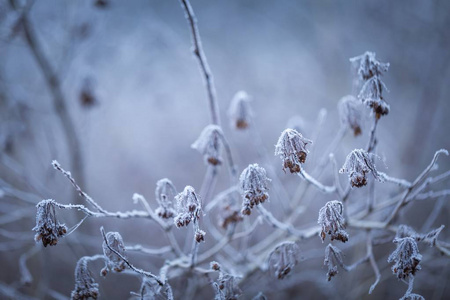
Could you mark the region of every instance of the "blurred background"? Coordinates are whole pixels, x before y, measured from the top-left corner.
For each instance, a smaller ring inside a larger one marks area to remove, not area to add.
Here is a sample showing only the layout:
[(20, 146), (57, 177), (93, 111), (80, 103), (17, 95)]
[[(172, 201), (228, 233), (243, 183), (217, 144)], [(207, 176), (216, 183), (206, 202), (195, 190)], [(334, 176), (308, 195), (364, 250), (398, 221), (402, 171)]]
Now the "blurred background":
[[(35, 203), (50, 198), (65, 204), (75, 202), (71, 184), (51, 167), (54, 158), (74, 176), (87, 193), (111, 211), (139, 208), (131, 200), (133, 193), (144, 194), (155, 208), (154, 192), (156, 181), (165, 177), (170, 178), (180, 192), (186, 184), (200, 189), (206, 168), (201, 155), (190, 147), (210, 120), (206, 91), (197, 63), (192, 54), (189, 30), (179, 1), (119, 1), (115, 0), (77, 1), (0, 1), (0, 250), (1, 255), (0, 290), (41, 298), (68, 296), (74, 285), (73, 274), (76, 262), (81, 256), (101, 253), (100, 224), (108, 231), (120, 231), (127, 243), (158, 247), (166, 244), (155, 224), (146, 220), (89, 219), (77, 232), (60, 241), (56, 247), (34, 250)], [(321, 157), (340, 127), (337, 103), (342, 96), (355, 94), (350, 59), (367, 51), (375, 51), (378, 59), (391, 65), (383, 79), (389, 90), (384, 96), (391, 108), (390, 113), (379, 121), (377, 153), (383, 161), (379, 168), (390, 175), (412, 180), (426, 167), (436, 150), (450, 147), (448, 134), (450, 109), (450, 1), (438, 1), (220, 1), (192, 0), (205, 52), (214, 76), (223, 127), (240, 172), (251, 162), (274, 168), (289, 196), (295, 194), (300, 178), (282, 172), (280, 159), (273, 156), (274, 146), (281, 132), (290, 124), (297, 124), (306, 138), (316, 137), (311, 155)], [(367, 292), (374, 279), (370, 264), (364, 264), (352, 273), (342, 272), (330, 282), (326, 282), (326, 268), (322, 266), (324, 245), (317, 241), (299, 245), (304, 260), (295, 269), (298, 280), (266, 283), (261, 274), (241, 286), (246, 300), (265, 287), (268, 298), (277, 299), (298, 297), (313, 298), (400, 298), (407, 287), (391, 273), (386, 257), (395, 247), (389, 244), (375, 248), (382, 272), (382, 281), (370, 297)], [(443, 299), (450, 291), (449, 258), (442, 259), (435, 249), (421, 247), (424, 256), (423, 267), (416, 278), (414, 291), (430, 299)], [(237, 132), (230, 127), (227, 110), (234, 94), (243, 89), (251, 96), (255, 130), (248, 133)], [(419, 230), (434, 207), (442, 207), (432, 228), (448, 223), (450, 206), (447, 198), (418, 203), (408, 209), (402, 220)], [(99, 278), (101, 299), (123, 299), (139, 289), (140, 282), (129, 275), (111, 274), (105, 279)], [(352, 149), (366, 147), (370, 125), (368, 121), (360, 138), (347, 133), (335, 154), (339, 167)], [(330, 199), (318, 193), (317, 198), (309, 199), (311, 212), (298, 225), (316, 223), (318, 209)], [(155, 272), (164, 261), (138, 254), (131, 258), (140, 267)], [(18, 264), (23, 253), (31, 253), (27, 263), (34, 281), (24, 286)], [(353, 262), (366, 253), (363, 241), (360, 246), (345, 245), (346, 261)], [(57, 212), (70, 227), (83, 217), (80, 212)], [(224, 165), (215, 192), (228, 188), (228, 175)], [(252, 238), (258, 240), (274, 230), (265, 224)], [(444, 157), (439, 162), (440, 172), (450, 169), (450, 160)], [(214, 291), (208, 285), (197, 294), (211, 299)], [(266, 206), (279, 216), (276, 196)], [(378, 184), (379, 195), (393, 195), (393, 191)], [(91, 269), (97, 278), (101, 265), (94, 263)], [(188, 230), (174, 232), (183, 242)], [(439, 238), (448, 241), (450, 237), (447, 227)], [(268, 160), (260, 161), (260, 151), (268, 153)], [(324, 175), (324, 182), (331, 183), (332, 176)], [(182, 298), (182, 288), (174, 294)]]

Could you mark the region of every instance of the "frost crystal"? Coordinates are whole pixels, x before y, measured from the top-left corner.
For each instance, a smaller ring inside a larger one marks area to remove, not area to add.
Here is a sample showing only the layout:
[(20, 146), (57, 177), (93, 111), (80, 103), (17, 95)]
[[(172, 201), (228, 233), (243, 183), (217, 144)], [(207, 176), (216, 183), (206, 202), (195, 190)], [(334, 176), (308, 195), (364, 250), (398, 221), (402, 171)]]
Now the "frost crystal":
[(298, 262), (298, 252), (299, 250), (297, 245), (293, 242), (284, 242), (276, 247), (269, 255), (268, 261), (270, 273), (274, 275), (277, 279), (284, 279), (286, 275), (288, 275), (292, 269)]
[(192, 148), (197, 150), (204, 156), (205, 164), (217, 165), (221, 164), (222, 160), (220, 157), (220, 145), (219, 140), (223, 135), (222, 130), (219, 126), (215, 125), (209, 125), (204, 128), (198, 139), (191, 145)]
[(98, 284), (94, 280), (90, 271), (87, 266), (88, 261), (90, 257), (82, 257), (77, 263), (75, 271), (75, 288), (71, 294), (71, 298), (75, 300), (82, 300), (91, 298), (96, 299), (99, 295)]
[[(104, 269), (102, 269), (101, 273), (104, 277), (107, 274), (108, 270), (112, 270), (116, 272), (120, 272), (124, 270), (126, 266), (125, 262), (116, 254), (108, 248), (106, 242), (105, 244), (105, 240), (102, 245), (103, 252), (107, 260), (107, 264)], [(119, 253), (124, 257), (126, 257), (125, 250), (125, 246), (121, 237), (120, 233), (116, 232), (109, 232), (106, 234), (106, 238), (110, 247)]]
[(251, 209), (256, 205), (262, 203), (269, 198), (267, 183), (271, 180), (266, 176), (266, 172), (264, 168), (258, 166), (258, 164), (251, 164), (245, 169), (243, 171), (240, 176), (240, 188), (241, 194), (243, 198), (242, 211), (241, 209), (242, 214), (247, 215), (251, 215)]
[(279, 155), (283, 161), (283, 170), (289, 169), (291, 173), (296, 173), (300, 172), (301, 168), (301, 164), (305, 163), (306, 157), (309, 152), (306, 148), (306, 145), (312, 143), (312, 141), (303, 137), (300, 133), (293, 129), (286, 129), (281, 134), (275, 147), (275, 155)]
[(339, 173), (348, 173), (350, 182), (353, 187), (361, 187), (367, 185), (367, 174), (370, 173), (374, 176), (374, 178), (381, 182), (383, 181), (382, 177), (378, 173), (372, 160), (374, 155), (368, 153), (362, 149), (355, 149), (348, 155), (345, 162), (343, 166), (339, 171)]
[(214, 283), (215, 290), (215, 300), (234, 300), (238, 299), (242, 292), (239, 287), (237, 281), (238, 281), (236, 277), (226, 273), (221, 272), (219, 276), (218, 281), (217, 283)]
[(442, 225), (440, 227), (433, 230), (426, 234), (420, 234), (410, 227), (406, 225), (400, 225), (398, 229), (396, 234), (396, 238), (412, 237), (413, 238), (418, 242), (422, 241), (423, 242), (427, 243), (431, 246), (435, 246), (436, 244), (437, 238), (438, 236), (444, 228), (446, 226)]
[(159, 217), (166, 219), (174, 217), (175, 212), (173, 207), (173, 203), (171, 200), (175, 196), (176, 192), (175, 187), (169, 179), (166, 178), (159, 180), (156, 184), (155, 196), (159, 206), (155, 211)]
[(184, 190), (175, 197), (175, 199), (177, 202), (177, 214), (174, 220), (176, 226), (179, 227), (187, 226), (191, 221), (197, 220), (200, 216), (202, 209), (200, 200), (193, 187), (187, 185)]
[(327, 278), (328, 281), (337, 274), (338, 274), (338, 265), (342, 267), (343, 267), (343, 263), (342, 252), (336, 247), (335, 247), (331, 244), (330, 244), (326, 247), (325, 252), (325, 254), (324, 265), (328, 267)]
[(55, 201), (50, 199), (48, 200), (42, 200), (36, 205), (37, 209), (36, 220), (36, 226), (32, 230), (36, 232), (35, 239), (36, 243), (41, 240), (45, 248), (48, 245), (53, 246), (57, 244), (59, 238), (63, 237), (67, 232), (67, 228), (64, 224), (60, 224), (56, 218), (55, 205)]
[(228, 113), (231, 121), (231, 126), (237, 129), (244, 130), (250, 125), (252, 114), (249, 97), (245, 91), (239, 91), (232, 99)]
[(348, 235), (345, 230), (345, 221), (342, 215), (343, 211), (343, 206), (341, 202), (336, 200), (326, 202), (325, 206), (320, 209), (319, 214), (318, 220), (318, 224), (322, 226), (322, 230), (320, 236), (323, 242), (327, 234), (329, 234), (332, 240), (336, 239), (344, 242), (348, 241)]
[(416, 241), (411, 237), (407, 237), (403, 238), (396, 238), (393, 242), (398, 244), (396, 250), (389, 256), (387, 261), (390, 263), (395, 262), (391, 269), (395, 275), (396, 274), (399, 279), (406, 279), (410, 274), (415, 275), (416, 271), (421, 269), (419, 264), (422, 258), (422, 256), (419, 252)]
[(360, 103), (353, 95), (349, 95), (344, 97), (340, 100), (338, 104), (338, 108), (341, 120), (342, 125), (347, 127), (353, 130), (355, 136), (361, 135), (362, 115), (362, 108)]

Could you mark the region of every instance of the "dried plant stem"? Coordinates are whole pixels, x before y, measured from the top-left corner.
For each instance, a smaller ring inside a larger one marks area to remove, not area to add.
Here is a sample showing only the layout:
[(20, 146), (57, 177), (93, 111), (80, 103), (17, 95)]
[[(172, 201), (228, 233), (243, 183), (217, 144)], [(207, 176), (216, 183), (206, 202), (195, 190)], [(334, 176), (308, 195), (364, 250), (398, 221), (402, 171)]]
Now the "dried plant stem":
[(126, 251), (135, 251), (150, 255), (161, 256), (172, 251), (172, 247), (168, 246), (163, 247), (154, 249), (146, 248), (141, 245), (137, 244), (138, 245), (128, 246), (125, 247)]
[(336, 187), (334, 186), (326, 186), (322, 184), (319, 182), (305, 171), (306, 170), (301, 169), (299, 173), (297, 173), (298, 175), (299, 176), (316, 187), (321, 191), (324, 193), (332, 193), (336, 191)]
[(375, 273), (376, 279), (374, 283), (371, 286), (369, 290), (369, 294), (371, 294), (379, 282), (381, 278), (381, 275), (377, 264), (373, 253), (373, 246), (371, 234), (370, 230), (367, 234), (367, 252), (370, 262), (371, 265)]
[(373, 125), (371, 129), (370, 136), (366, 152), (371, 153), (374, 149), (377, 143), (376, 136), (376, 132), (378, 121), (379, 120), (374, 114), (374, 121)]

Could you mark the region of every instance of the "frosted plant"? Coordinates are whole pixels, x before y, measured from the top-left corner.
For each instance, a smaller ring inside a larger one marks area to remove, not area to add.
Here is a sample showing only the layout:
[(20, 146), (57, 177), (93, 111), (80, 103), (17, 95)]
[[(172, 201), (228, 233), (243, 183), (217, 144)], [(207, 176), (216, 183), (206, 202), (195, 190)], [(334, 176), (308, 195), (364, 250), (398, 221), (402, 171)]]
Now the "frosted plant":
[(301, 164), (305, 163), (307, 155), (310, 152), (306, 149), (306, 145), (312, 143), (312, 141), (303, 137), (300, 133), (293, 129), (285, 129), (282, 133), (278, 140), (277, 144), (275, 146), (275, 155), (279, 155), (283, 161), (283, 170), (289, 169), (291, 173), (299, 173), (301, 169)]
[(406, 295), (399, 299), (402, 300), (424, 300), (426, 299), (422, 296), (418, 294), (412, 293), (410, 293)]
[(243, 220), (242, 215), (240, 211), (240, 209), (235, 198), (236, 191), (235, 191), (226, 196), (226, 198), (222, 200), (222, 205), (220, 213), (220, 226), (225, 229), (231, 224), (235, 224)]
[[(104, 277), (110, 269), (116, 272), (122, 272), (126, 267), (126, 265), (123, 259), (122, 259), (116, 254), (108, 248), (106, 242), (103, 242), (102, 246), (103, 252), (106, 258), (107, 258), (106, 265), (101, 272)], [(106, 232), (106, 238), (110, 247), (119, 253), (126, 258), (125, 250), (125, 246), (121, 235), (117, 232)]]
[(327, 202), (319, 211), (318, 223), (322, 228), (320, 235), (323, 243), (327, 233), (330, 235), (331, 241), (336, 239), (344, 242), (348, 241), (348, 234), (345, 230), (345, 221), (342, 215), (343, 213), (343, 206), (341, 202), (336, 200)]
[(330, 244), (326, 247), (325, 252), (325, 254), (324, 265), (328, 267), (327, 276), (327, 280), (330, 281), (332, 277), (333, 277), (338, 274), (338, 265), (342, 267), (344, 266), (343, 262), (342, 253), (337, 247), (335, 247), (331, 244)]
[(156, 184), (155, 194), (157, 202), (158, 202), (159, 206), (155, 211), (158, 215), (160, 217), (164, 219), (172, 218), (174, 216), (175, 212), (171, 199), (176, 195), (176, 191), (175, 187), (169, 179), (166, 178), (159, 180)]
[(350, 58), (351, 63), (357, 68), (357, 72), (359, 76), (361, 81), (366, 81), (374, 76), (378, 76), (388, 71), (390, 64), (388, 63), (383, 63), (376, 60), (376, 53), (367, 51), (362, 55)]
[(175, 197), (175, 199), (177, 202), (177, 214), (174, 220), (176, 226), (179, 227), (187, 226), (191, 221), (197, 220), (200, 216), (202, 209), (201, 202), (193, 187), (187, 185), (184, 190)]
[(222, 160), (220, 157), (220, 140), (223, 135), (222, 130), (219, 126), (215, 125), (209, 125), (204, 128), (199, 137), (191, 146), (192, 148), (197, 150), (204, 156), (204, 160), (206, 164), (217, 165), (221, 164)]
[(407, 237), (403, 238), (398, 238), (394, 239), (394, 243), (398, 244), (396, 250), (388, 256), (388, 263), (395, 262), (391, 269), (395, 275), (396, 274), (399, 279), (406, 279), (410, 274), (415, 276), (415, 272), (421, 269), (419, 264), (422, 258), (422, 256), (419, 252), (416, 241), (411, 237)]
[(299, 249), (296, 243), (292, 242), (284, 242), (276, 247), (269, 255), (268, 261), (270, 273), (279, 279), (283, 279), (290, 273), (293, 268), (298, 262), (298, 255)]
[(398, 228), (396, 235), (396, 238), (401, 238), (410, 237), (414, 238), (417, 242), (421, 241), (427, 243), (431, 246), (435, 246), (436, 244), (437, 239), (439, 235), (444, 228), (445, 226), (443, 225), (425, 234), (421, 234), (417, 233), (414, 229), (406, 225), (400, 225)]
[(35, 239), (36, 242), (42, 241), (45, 248), (48, 245), (53, 246), (57, 244), (59, 238), (63, 237), (67, 232), (67, 227), (63, 224), (59, 223), (56, 217), (55, 206), (55, 201), (50, 199), (48, 200), (42, 200), (36, 205), (37, 209), (36, 220), (36, 226), (32, 229), (36, 232)]
[(362, 149), (355, 149), (347, 156), (345, 162), (343, 166), (339, 171), (339, 173), (348, 173), (350, 182), (352, 187), (361, 187), (367, 185), (367, 174), (371, 173), (375, 179), (381, 182), (383, 181), (383, 178), (379, 175), (373, 162), (374, 155), (369, 153)]
[(228, 112), (231, 122), (231, 126), (239, 130), (244, 130), (250, 125), (252, 116), (253, 114), (250, 106), (250, 102), (249, 97), (245, 91), (240, 91), (236, 93), (231, 102)]
[(99, 295), (98, 284), (94, 280), (91, 273), (88, 268), (87, 264), (91, 257), (82, 257), (77, 263), (75, 270), (75, 288), (71, 294), (71, 298), (75, 300), (82, 300), (91, 298), (96, 299)]
[(242, 214), (247, 215), (251, 215), (251, 209), (256, 205), (262, 203), (269, 198), (268, 189), (267, 185), (270, 180), (271, 179), (267, 178), (265, 169), (261, 167), (257, 164), (250, 164), (241, 174), (239, 179), (240, 183), (240, 191), (243, 198), (242, 211), (241, 209)]
[(360, 135), (362, 131), (361, 126), (362, 128), (362, 106), (358, 100), (352, 95), (347, 95), (340, 100), (338, 104), (338, 108), (342, 125), (349, 128), (353, 130), (354, 136)]
[(219, 279), (213, 285), (215, 289), (215, 300), (234, 300), (238, 299), (242, 292), (238, 285), (238, 278), (232, 275), (220, 271)]

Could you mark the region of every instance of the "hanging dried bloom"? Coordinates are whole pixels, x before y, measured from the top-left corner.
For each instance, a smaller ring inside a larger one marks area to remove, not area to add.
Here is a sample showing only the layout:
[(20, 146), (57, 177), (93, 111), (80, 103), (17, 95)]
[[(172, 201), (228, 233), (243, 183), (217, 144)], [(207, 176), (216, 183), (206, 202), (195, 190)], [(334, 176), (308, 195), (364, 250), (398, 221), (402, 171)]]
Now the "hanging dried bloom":
[(363, 54), (359, 56), (354, 57), (350, 59), (351, 62), (356, 69), (361, 81), (366, 81), (374, 76), (379, 76), (388, 71), (390, 64), (388, 63), (383, 63), (375, 59), (376, 55), (373, 51), (372, 53), (368, 51)]
[(174, 216), (175, 212), (171, 199), (176, 195), (176, 191), (175, 187), (169, 179), (166, 178), (159, 180), (156, 184), (155, 194), (157, 202), (158, 202), (159, 206), (155, 211), (158, 215), (160, 217), (164, 219), (172, 218)]
[(200, 200), (193, 187), (187, 185), (184, 190), (175, 197), (175, 199), (177, 202), (177, 214), (174, 220), (176, 226), (179, 227), (187, 226), (191, 221), (197, 220), (200, 216), (202, 209)]
[(421, 269), (420, 263), (422, 256), (419, 252), (416, 241), (411, 237), (407, 237), (403, 238), (396, 238), (393, 242), (397, 244), (397, 249), (389, 256), (387, 261), (390, 263), (395, 262), (391, 269), (395, 275), (396, 274), (399, 279), (406, 279), (410, 274), (415, 275), (416, 271)]
[(418, 233), (412, 228), (406, 225), (400, 225), (398, 229), (396, 234), (396, 238), (402, 238), (409, 237), (413, 238), (418, 242), (424, 242), (428, 244), (430, 245), (428, 246), (435, 246), (436, 244), (437, 239), (439, 235), (444, 228), (446, 226), (442, 225), (438, 228), (434, 229), (426, 234), (422, 234)]
[[(109, 249), (105, 241), (104, 241), (102, 245), (103, 253), (107, 259), (106, 266), (102, 269), (101, 273), (104, 277), (110, 269), (116, 272), (120, 272), (124, 270), (126, 266), (125, 262), (115, 253)], [(106, 234), (106, 238), (110, 247), (119, 253), (124, 257), (126, 257), (125, 250), (125, 246), (122, 238), (119, 232), (108, 232)]]
[(75, 288), (71, 294), (71, 299), (78, 300), (83, 300), (92, 298), (96, 300), (99, 295), (98, 284), (94, 280), (91, 273), (88, 268), (87, 264), (90, 258), (86, 256), (81, 258), (77, 263), (75, 271)]
[(231, 121), (231, 126), (239, 130), (243, 130), (247, 128), (251, 122), (252, 114), (249, 97), (245, 91), (238, 91), (232, 99), (228, 113)]
[(353, 130), (355, 136), (361, 135), (362, 129), (361, 131), (362, 124), (362, 106), (360, 102), (355, 97), (351, 95), (347, 95), (340, 100), (338, 104), (338, 108), (342, 125), (349, 128)]
[(217, 283), (214, 283), (215, 291), (215, 300), (237, 300), (242, 293), (238, 285), (238, 280), (236, 277), (226, 273), (220, 272), (220, 274)]
[(328, 267), (327, 278), (328, 281), (330, 281), (332, 277), (333, 277), (338, 274), (338, 266), (344, 267), (342, 253), (337, 247), (335, 247), (331, 244), (330, 244), (326, 247), (325, 252), (325, 254), (324, 265)]
[(293, 268), (298, 262), (298, 255), (299, 249), (296, 243), (292, 242), (284, 242), (276, 247), (269, 255), (268, 263), (269, 263), (269, 272), (279, 279), (284, 279), (286, 275), (288, 275)]
[(326, 202), (325, 206), (320, 209), (319, 214), (318, 220), (318, 224), (322, 226), (322, 230), (320, 236), (323, 242), (327, 234), (331, 235), (330, 236), (331, 240), (339, 240), (343, 242), (348, 241), (348, 234), (345, 230), (345, 221), (342, 215), (343, 213), (343, 206), (341, 202), (336, 200)]
[(243, 198), (242, 211), (241, 209), (242, 214), (247, 215), (251, 215), (251, 209), (256, 205), (262, 203), (269, 198), (267, 183), (271, 180), (266, 176), (266, 172), (264, 168), (258, 166), (258, 164), (251, 164), (245, 169), (243, 171), (240, 176), (240, 188), (241, 194)]
[(374, 178), (383, 183), (383, 178), (379, 175), (373, 162), (374, 154), (368, 153), (362, 149), (355, 149), (348, 155), (345, 162), (343, 166), (339, 171), (339, 173), (348, 173), (350, 182), (353, 187), (361, 187), (367, 185), (367, 174), (370, 173), (374, 176)]
[(306, 144), (312, 143), (312, 141), (303, 137), (300, 133), (293, 129), (286, 129), (281, 134), (275, 147), (275, 155), (279, 155), (283, 161), (283, 170), (289, 169), (291, 173), (296, 173), (300, 172), (301, 168), (301, 164), (305, 163), (306, 157), (309, 152), (306, 148)]
[(223, 135), (222, 130), (219, 126), (215, 125), (207, 125), (203, 130), (199, 137), (191, 146), (192, 148), (197, 150), (204, 156), (204, 160), (206, 164), (216, 165), (220, 165), (222, 163), (222, 159), (220, 157), (220, 142), (219, 142)]
[(35, 239), (36, 243), (41, 240), (45, 248), (48, 245), (53, 246), (57, 244), (59, 238), (63, 237), (67, 232), (67, 227), (63, 224), (59, 223), (57, 219), (55, 210), (56, 202), (50, 199), (48, 200), (42, 200), (36, 205), (37, 209), (36, 220), (36, 226), (32, 230), (36, 232)]
[(389, 113), (390, 107), (388, 103), (383, 99), (383, 91), (387, 89), (384, 83), (380, 80), (378, 76), (370, 78), (367, 82), (365, 82), (361, 89), (360, 93), (358, 94), (358, 98), (362, 100), (362, 102), (372, 109), (375, 114), (378, 120), (382, 115), (386, 115)]

